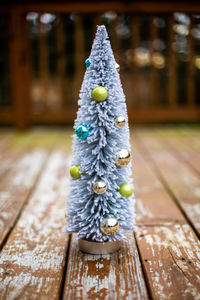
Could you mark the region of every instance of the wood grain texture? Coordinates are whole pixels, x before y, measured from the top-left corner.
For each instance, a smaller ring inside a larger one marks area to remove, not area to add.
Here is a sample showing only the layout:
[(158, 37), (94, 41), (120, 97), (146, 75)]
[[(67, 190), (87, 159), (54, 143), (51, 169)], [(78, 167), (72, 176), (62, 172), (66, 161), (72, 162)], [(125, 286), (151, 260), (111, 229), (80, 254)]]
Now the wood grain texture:
[(194, 26), (194, 19), (193, 15), (188, 16), (190, 17), (189, 33), (191, 33), (188, 36), (188, 54), (187, 73), (187, 101), (188, 105), (193, 106), (195, 105), (195, 66), (194, 62), (195, 50), (195, 40), (193, 34), (191, 34), (192, 30)]
[(174, 156), (174, 155), (166, 145), (162, 143), (162, 140), (152, 134), (148, 136), (143, 135), (140, 140), (144, 148), (142, 147), (139, 149), (144, 149), (147, 155), (147, 159), (151, 160), (152, 164), (156, 169), (159, 175), (168, 189), (175, 199), (177, 203), (180, 207), (198, 233), (200, 234), (200, 220), (199, 216), (200, 208), (200, 196), (199, 192), (200, 188), (200, 180), (196, 174), (185, 164)]
[[(199, 279), (200, 269), (200, 248), (198, 240), (187, 220), (195, 227), (198, 222), (198, 189), (199, 176), (191, 167), (188, 162), (179, 157), (166, 141), (171, 140), (171, 131), (152, 129), (141, 129), (134, 132), (133, 147), (133, 169), (135, 181), (137, 228), (135, 236), (130, 235), (119, 252), (108, 255), (93, 255), (85, 254), (79, 251), (76, 236), (72, 236), (70, 248), (68, 248), (68, 237), (61, 232), (64, 225), (65, 201), (67, 190), (67, 180), (66, 171), (70, 163), (69, 152), (71, 148), (71, 131), (66, 133), (54, 131), (38, 132), (33, 132), (21, 138), (16, 137), (15, 142), (8, 145), (18, 145), (24, 155), (18, 157), (5, 177), (0, 183), (0, 201), (5, 201), (1, 207), (1, 212), (6, 212), (7, 204), (11, 202), (8, 212), (19, 211), (14, 223), (7, 221), (8, 226), (14, 225), (0, 254), (0, 299), (8, 300), (15, 299), (26, 300), (33, 299), (60, 299), (71, 300), (78, 299), (119, 300), (123, 299), (134, 300), (138, 299), (173, 300), (200, 300), (200, 283)], [(174, 141), (180, 135), (180, 141), (187, 143), (192, 143), (192, 150), (198, 151), (200, 144), (198, 137), (199, 129), (182, 131), (173, 128)], [(22, 204), (22, 208), (16, 208), (20, 201), (26, 198), (26, 205)], [(56, 150), (52, 154), (48, 154), (50, 148), (56, 144)], [(194, 216), (192, 221), (191, 209), (192, 205)], [(187, 217), (182, 216), (182, 210)], [(67, 268), (65, 273), (65, 264)]]
[(178, 222), (185, 223), (186, 221), (178, 208), (165, 189), (148, 162), (144, 159), (135, 146), (134, 147), (134, 153), (133, 176), (135, 183), (136, 211), (136, 218), (137, 224), (152, 224), (156, 225), (163, 224), (171, 222), (174, 223)]
[(12, 135), (8, 133), (9, 134), (3, 133), (1, 134), (0, 135), (0, 152), (2, 155), (3, 150), (4, 152), (5, 150), (9, 145), (9, 142)]
[(7, 12), (11, 10), (19, 9), (23, 13), (29, 11), (33, 11), (57, 13), (61, 12), (66, 13), (76, 12), (87, 13), (98, 12), (103, 13), (106, 11), (113, 11), (113, 7), (116, 12), (123, 13), (121, 12), (146, 13), (174, 13), (174, 11), (178, 11), (187, 13), (200, 12), (200, 6), (199, 2), (194, 1), (188, 2), (170, 1), (170, 6), (168, 1), (164, 1), (160, 2), (156, 1), (138, 1), (131, 2), (113, 1), (104, 1), (98, 2), (84, 1), (84, 3), (76, 1), (72, 2), (65, 2), (61, 1), (55, 2), (36, 2), (28, 1), (20, 3), (20, 2), (15, 3), (15, 2), (5, 5), (0, 6), (0, 12)]
[(37, 178), (42, 170), (42, 168), (47, 158), (47, 152), (40, 150), (34, 150), (26, 153), (22, 152), (18, 160), (13, 161), (11, 167), (10, 171), (3, 178), (0, 183), (0, 211), (1, 209), (0, 218), (0, 246), (2, 246), (4, 240), (11, 229), (24, 204), (25, 203), (33, 188)]
[(178, 158), (190, 165), (193, 170), (199, 175), (200, 175), (200, 142), (198, 138), (196, 137), (191, 137), (187, 135), (174, 134), (169, 136), (167, 134), (167, 136), (162, 134), (161, 137), (164, 142), (165, 142), (166, 146), (167, 147), (171, 148), (172, 152), (173, 151), (177, 158)]
[(16, 7), (9, 16), (9, 52), (9, 71), (10, 85), (11, 99), (13, 114), (13, 118), (12, 123), (14, 122), (18, 129), (24, 129), (28, 126), (30, 118), (30, 62), (28, 42), (28, 35), (27, 24), (24, 13), (20, 13)]
[(148, 299), (148, 295), (142, 273), (141, 266), (134, 238), (131, 235), (128, 241), (123, 243), (122, 249), (115, 253), (107, 255), (93, 255), (80, 252), (78, 246), (78, 242), (75, 236), (73, 236), (70, 248), (64, 291), (64, 300), (82, 299), (86, 300), (87, 299), (109, 300), (114, 299), (139, 299), (143, 300)]
[(168, 95), (169, 99), (168, 100), (169, 105), (172, 107), (177, 105), (177, 64), (176, 53), (174, 50), (175, 33), (173, 28), (175, 23), (174, 17), (173, 15), (169, 17), (169, 74), (168, 87), (169, 85)]
[(16, 163), (19, 159), (23, 157), (24, 153), (29, 152), (29, 151), (31, 147), (29, 145), (31, 141), (30, 141), (32, 137), (31, 135), (22, 134), (18, 134), (12, 135), (8, 134), (7, 139), (5, 135), (0, 142), (0, 182), (7, 172), (12, 169), (12, 168)]
[(54, 152), (50, 157), (37, 188), (31, 197), (19, 220), (10, 236), (8, 241), (2, 251), (0, 257), (0, 291), (1, 299), (58, 299), (60, 291), (65, 260), (68, 237), (62, 234), (62, 228), (64, 224), (64, 213), (66, 189), (66, 166), (67, 156), (59, 152)]
[(39, 32), (38, 30), (38, 46), (39, 66), (39, 76), (41, 84), (40, 93), (40, 99), (41, 105), (44, 110), (43, 111), (49, 107), (49, 97), (50, 99), (49, 90), (50, 90), (49, 81), (50, 74), (49, 73), (48, 52), (47, 37), (46, 24), (45, 24), (41, 22), (41, 18), (42, 14), (40, 14), (38, 20), (37, 20)]
[(158, 68), (156, 68), (154, 63), (154, 59), (153, 59), (156, 52), (155, 45), (155, 40), (158, 40), (158, 29), (156, 25), (155, 24), (155, 20), (156, 18), (154, 14), (153, 16), (151, 16), (149, 21), (150, 23), (150, 42), (151, 40), (150, 46), (151, 60), (150, 73), (149, 86), (150, 84), (149, 91), (150, 93), (149, 98), (150, 96), (149, 105), (151, 106), (155, 106), (159, 104), (160, 94), (160, 88), (159, 75)]
[(57, 83), (59, 95), (59, 101), (57, 101), (57, 105), (62, 108), (64, 107), (64, 99), (66, 98), (68, 83), (67, 85), (66, 72), (66, 67), (67, 63), (66, 58), (66, 51), (65, 47), (66, 41), (65, 34), (64, 21), (64, 17), (60, 14), (56, 16), (57, 23), (56, 24), (56, 39), (57, 59)]
[(180, 300), (192, 299), (196, 300), (200, 299), (200, 279), (199, 281), (200, 267), (199, 261), (200, 255), (200, 248), (198, 240), (188, 224), (182, 225), (176, 224), (171, 226), (164, 226), (140, 227), (137, 232), (137, 242), (139, 246), (141, 256), (146, 276), (148, 277), (148, 285), (153, 299), (157, 300), (161, 300), (182, 299)]

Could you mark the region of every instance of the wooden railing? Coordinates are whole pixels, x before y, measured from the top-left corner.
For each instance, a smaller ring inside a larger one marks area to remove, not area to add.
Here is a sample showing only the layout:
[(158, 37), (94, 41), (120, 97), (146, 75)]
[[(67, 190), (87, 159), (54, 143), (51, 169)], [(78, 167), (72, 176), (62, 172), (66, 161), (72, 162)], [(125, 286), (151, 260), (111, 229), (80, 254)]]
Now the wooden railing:
[(71, 124), (76, 115), (78, 95), (85, 69), (84, 61), (88, 57), (97, 24), (106, 24), (114, 53), (121, 68), (120, 73), (124, 91), (126, 95), (130, 122), (200, 121), (200, 19), (197, 13), (200, 9), (200, 4), (194, 3), (170, 4), (157, 2), (136, 2), (127, 4), (120, 2), (90, 3), (65, 3), (55, 4), (51, 3), (15, 5), (0, 7), (0, 16), (1, 26), (5, 31), (4, 37), (5, 47), (0, 49), (0, 56), (5, 57), (0, 82), (0, 124), (14, 124), (19, 128), (25, 128), (33, 124), (54, 124), (58, 123)]

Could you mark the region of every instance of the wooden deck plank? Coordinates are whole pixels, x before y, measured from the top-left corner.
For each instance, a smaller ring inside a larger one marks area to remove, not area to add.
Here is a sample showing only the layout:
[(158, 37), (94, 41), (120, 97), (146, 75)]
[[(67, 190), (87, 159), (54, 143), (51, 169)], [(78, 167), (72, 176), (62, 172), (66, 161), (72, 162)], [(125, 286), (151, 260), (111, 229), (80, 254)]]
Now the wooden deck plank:
[[(72, 237), (69, 253), (68, 264), (65, 281), (63, 298), (67, 300), (80, 299), (143, 299), (149, 299), (142, 271), (134, 236), (130, 234), (130, 239), (123, 243), (123, 247), (119, 252), (107, 255), (91, 255), (83, 253), (79, 250), (78, 242), (75, 234)], [(176, 218), (182, 219), (182, 216), (177, 213)]]
[(133, 177), (135, 181), (136, 212), (136, 217), (137, 225), (141, 224), (154, 225), (159, 225), (171, 222), (172, 223), (185, 223), (186, 221), (184, 217), (167, 192), (151, 167), (145, 160), (142, 156), (137, 149), (136, 141), (135, 143), (133, 154), (134, 158), (133, 169)]
[[(78, 248), (76, 236), (73, 234), (68, 256), (66, 277), (63, 277), (65, 268), (66, 254), (68, 246), (68, 236), (62, 235), (61, 230), (64, 223), (65, 200), (67, 188), (66, 183), (66, 164), (69, 160), (68, 153), (71, 146), (64, 150), (66, 154), (62, 154), (63, 144), (71, 142), (71, 138), (63, 142), (64, 136), (59, 137), (51, 132), (39, 135), (34, 142), (36, 133), (31, 135), (32, 146), (37, 146), (39, 151), (47, 153), (50, 145), (55, 144), (59, 150), (51, 154), (47, 164), (42, 170), (42, 174), (39, 182), (30, 196), (29, 200), (10, 235), (0, 255), (0, 294), (3, 299), (59, 299), (62, 294), (62, 284), (64, 283), (63, 299), (81, 299), (149, 299), (149, 293), (151, 299), (200, 299), (199, 272), (200, 267), (199, 263), (200, 251), (197, 238), (188, 224), (179, 207), (183, 210), (184, 194), (189, 202), (189, 190), (196, 188), (194, 178), (199, 179), (187, 164), (176, 157), (174, 153), (155, 130), (151, 130), (138, 131), (139, 139), (134, 134), (133, 161), (133, 167), (135, 182), (136, 205), (137, 221), (136, 240), (131, 234), (128, 241), (124, 243), (122, 249), (117, 253), (109, 255), (91, 255), (80, 252)], [(174, 178), (181, 177), (186, 167), (186, 177), (189, 176), (190, 182), (178, 179), (174, 183)], [(8, 181), (7, 191), (11, 189), (9, 183), (14, 180), (7, 175), (4, 180), (6, 192), (6, 177)], [(171, 173), (175, 173), (172, 181), (168, 178)], [(17, 177), (13, 167), (8, 174), (13, 173)], [(178, 203), (178, 205), (172, 200), (172, 193)], [(192, 138), (197, 139), (196, 132)], [(145, 280), (148, 286), (149, 291), (147, 291)], [(38, 151), (34, 148), (30, 152)], [(177, 135), (177, 129), (173, 133)], [(180, 173), (175, 172), (177, 168)]]
[(11, 134), (4, 134), (6, 133), (2, 134), (0, 132), (0, 151), (1, 153), (8, 147), (10, 138), (11, 138)]
[(63, 299), (67, 300), (80, 299), (91, 299), (105, 300), (112, 299), (140, 299), (142, 300), (149, 299), (142, 273), (141, 266), (134, 238), (131, 234), (129, 241), (123, 243), (123, 246), (121, 250), (115, 253), (107, 255), (91, 255), (80, 252), (77, 239), (74, 234), (70, 248), (64, 291), (64, 295)]
[(64, 150), (67, 154), (69, 152), (66, 146), (70, 143), (71, 146), (71, 136), (61, 131), (56, 131), (54, 130), (42, 132), (35, 130), (31, 132), (23, 134), (16, 134), (9, 140), (9, 149), (0, 160), (1, 165), (0, 174), (0, 207), (2, 212), (0, 214), (0, 249), (13, 226), (29, 196), (31, 194), (38, 179), (48, 158), (49, 154), (52, 149), (56, 144), (56, 149)]
[(0, 182), (2, 179), (8, 171), (12, 169), (13, 165), (21, 158), (22, 158), (25, 152), (29, 150), (30, 150), (30, 146), (31, 136), (30, 134), (18, 134), (10, 135), (9, 133), (9, 136), (5, 136), (5, 138), (3, 141), (5, 140), (5, 143), (4, 142), (2, 146), (0, 142), (0, 167), (1, 165), (0, 172)]
[(145, 135), (143, 134), (140, 138), (141, 151), (145, 151), (146, 159), (152, 161), (152, 167), (155, 167), (160, 177), (163, 181), (167, 188), (173, 196), (177, 204), (182, 210), (198, 234), (200, 234), (200, 220), (199, 216), (200, 208), (200, 197), (199, 193), (200, 187), (200, 180), (188, 166), (176, 158), (172, 152), (166, 146), (159, 137), (154, 135), (152, 131), (151, 135)]
[[(181, 135), (178, 133), (175, 134), (166, 136), (165, 134), (160, 135), (160, 136), (165, 143), (167, 147), (171, 148), (171, 149), (174, 153), (178, 159), (180, 159), (190, 165), (193, 170), (199, 175), (200, 175), (200, 140), (196, 137), (191, 137), (187, 135)], [(157, 132), (160, 133), (160, 131)]]
[[(138, 227), (136, 231), (136, 240), (141, 259), (146, 280), (149, 290), (151, 298), (160, 300), (181, 299), (198, 299), (200, 296), (199, 289), (200, 285), (198, 276), (200, 267), (199, 263), (200, 247), (196, 236), (182, 214), (179, 208), (171, 198), (171, 194), (166, 188), (166, 184), (165, 180), (160, 182), (157, 169), (161, 170), (167, 177), (170, 173), (166, 171), (166, 165), (170, 165), (175, 175), (173, 176), (178, 177), (174, 169), (178, 168), (175, 163), (175, 157), (171, 166), (170, 158), (164, 154), (169, 151), (168, 147), (161, 147), (159, 139), (154, 129), (137, 131), (138, 138), (134, 137), (135, 148), (133, 169), (135, 173), (136, 214)], [(152, 158), (157, 164), (156, 170), (152, 163)], [(182, 182), (178, 185), (181, 187)]]
[(61, 232), (64, 225), (64, 213), (66, 189), (66, 164), (68, 157), (59, 151), (52, 154), (49, 159), (40, 181), (36, 189), (29, 200), (28, 204), (25, 208), (0, 255), (0, 292), (2, 299), (25, 299), (29, 300), (40, 299), (58, 299), (62, 282), (62, 276), (65, 262), (68, 237)]
[(200, 282), (199, 278), (200, 270), (199, 257), (200, 259), (200, 249), (198, 240), (188, 224), (182, 225), (177, 224), (170, 226), (158, 226), (146, 227), (148, 226), (140, 227), (137, 231), (137, 242), (139, 246), (141, 256), (146, 276), (148, 277), (148, 283), (152, 297), (152, 299), (158, 300), (185, 299), (200, 299)]
[(1, 209), (0, 218), (0, 249), (2, 246), (4, 241), (12, 227), (22, 208), (28, 197), (32, 191), (47, 158), (48, 153), (43, 150), (36, 149), (31, 151), (25, 152), (22, 151), (18, 159), (12, 161), (10, 171), (6, 173), (3, 179), (1, 179), (0, 186), (0, 211)]

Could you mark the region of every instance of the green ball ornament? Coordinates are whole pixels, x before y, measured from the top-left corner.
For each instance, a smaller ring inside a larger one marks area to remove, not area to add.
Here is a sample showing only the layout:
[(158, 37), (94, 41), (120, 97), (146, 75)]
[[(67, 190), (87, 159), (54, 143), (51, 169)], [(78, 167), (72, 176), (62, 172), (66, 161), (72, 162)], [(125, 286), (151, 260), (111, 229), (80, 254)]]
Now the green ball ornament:
[(73, 165), (70, 169), (70, 174), (72, 178), (76, 179), (80, 178), (80, 174), (79, 165)]
[(99, 87), (94, 88), (92, 92), (92, 97), (95, 101), (100, 102), (104, 101), (108, 96), (108, 92), (107, 89), (101, 86), (97, 86)]
[(119, 191), (122, 196), (127, 197), (131, 196), (133, 192), (133, 188), (132, 185), (126, 183), (122, 183), (120, 186), (120, 187)]

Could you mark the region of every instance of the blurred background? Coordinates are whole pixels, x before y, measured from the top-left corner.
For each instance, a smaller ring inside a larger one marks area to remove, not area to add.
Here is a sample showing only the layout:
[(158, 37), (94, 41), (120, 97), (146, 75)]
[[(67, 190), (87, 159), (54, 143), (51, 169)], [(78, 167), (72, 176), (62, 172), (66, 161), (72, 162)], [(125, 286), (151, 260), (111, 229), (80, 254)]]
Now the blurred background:
[(78, 95), (85, 70), (84, 60), (89, 56), (97, 25), (104, 24), (107, 28), (116, 60), (120, 66), (120, 75), (127, 101), (130, 123), (183, 122), (199, 122), (200, 118), (200, 4), (191, 2), (145, 2), (141, 1), (89, 2), (82, 1), (64, 2), (28, 2), (17, 3), (12, 1), (0, 5), (0, 125), (10, 124), (20, 129), (24, 129), (36, 124), (72, 124), (76, 116)]

